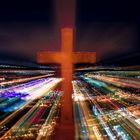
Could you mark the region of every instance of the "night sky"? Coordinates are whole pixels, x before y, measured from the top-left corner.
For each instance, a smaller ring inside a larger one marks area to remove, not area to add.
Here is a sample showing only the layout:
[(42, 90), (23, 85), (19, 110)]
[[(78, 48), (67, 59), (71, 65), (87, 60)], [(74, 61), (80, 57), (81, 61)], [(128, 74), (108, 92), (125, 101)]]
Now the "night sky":
[[(116, 63), (117, 64), (129, 65), (134, 64), (139, 64), (140, 52), (140, 46), (139, 48), (140, 40), (140, 12), (138, 3), (131, 2), (118, 0), (109, 1), (89, 0), (77, 0), (76, 11), (76, 36), (75, 51), (97, 51), (97, 59), (98, 63), (112, 64)], [(26, 61), (36, 62), (36, 52), (42, 50), (54, 51), (60, 49), (59, 42), (59, 27), (56, 20), (55, 5), (53, 0), (46, 0), (43, 4), (43, 2), (24, 1), (23, 4), (21, 1), (9, 2), (0, 2), (0, 59), (1, 61), (5, 60)]]

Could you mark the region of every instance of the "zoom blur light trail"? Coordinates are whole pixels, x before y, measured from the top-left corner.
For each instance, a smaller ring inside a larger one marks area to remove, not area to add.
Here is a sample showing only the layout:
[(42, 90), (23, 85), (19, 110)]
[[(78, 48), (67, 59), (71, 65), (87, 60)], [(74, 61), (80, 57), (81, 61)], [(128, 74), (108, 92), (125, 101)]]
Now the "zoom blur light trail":
[[(78, 136), (78, 133), (77, 135), (77, 139), (80, 137), (80, 138), (84, 138), (85, 137), (84, 135), (86, 134), (88, 138), (93, 139), (103, 139), (105, 138), (103, 134), (101, 133), (101, 129), (99, 125), (96, 120), (93, 119), (91, 110), (89, 109), (87, 105), (87, 101), (89, 100), (87, 96), (84, 94), (87, 94), (81, 91), (79, 85), (78, 87), (77, 81), (73, 81), (73, 85), (74, 93), (73, 97), (75, 105), (78, 104), (81, 106), (79, 106), (81, 111), (81, 113), (84, 115), (80, 115), (80, 120), (84, 120), (82, 121), (84, 122), (80, 121), (81, 123), (81, 127), (82, 125), (83, 126), (83, 123), (87, 125), (85, 125), (85, 130), (82, 128), (84, 127), (81, 128), (83, 133), (83, 130), (84, 132), (84, 134), (81, 133), (81, 136)], [(99, 121), (100, 119), (101, 124), (106, 132), (107, 132), (108, 136), (113, 140), (115, 140), (115, 137), (110, 130), (106, 123), (103, 119), (102, 116), (99, 116)], [(76, 117), (75, 123), (77, 124), (78, 118)], [(79, 113), (77, 112), (75, 111), (78, 109), (75, 109), (74, 115), (75, 114)], [(80, 131), (78, 130), (76, 130), (76, 132)], [(77, 107), (75, 106), (73, 107), (75, 108)], [(77, 129), (79, 128), (77, 127), (76, 127)], [(101, 113), (101, 110), (100, 111)]]
[[(90, 111), (90, 115), (92, 115), (93, 119), (97, 121), (97, 125), (93, 127), (94, 132), (96, 137), (100, 138), (100, 136), (106, 136), (102, 139), (119, 139), (123, 140), (124, 139), (131, 140), (136, 139), (134, 140), (139, 140), (140, 136), (140, 106), (139, 108), (140, 103), (140, 99), (139, 95), (140, 91), (139, 89), (140, 80), (138, 76), (140, 75), (139, 71), (132, 71), (128, 72), (124, 71), (119, 72), (109, 71), (105, 72), (107, 71), (94, 71), (96, 72), (88, 73), (84, 73), (83, 75), (77, 74), (76, 80), (72, 83), (75, 83), (75, 93), (82, 93), (74, 97), (74, 103), (80, 100), (81, 102), (85, 102), (87, 106)], [(81, 110), (85, 109), (85, 107), (81, 106), (80, 105)], [(77, 139), (78, 137), (78, 133), (76, 133), (77, 135)], [(77, 123), (76, 123), (76, 129), (77, 127)], [(85, 116), (82, 117), (86, 118)], [(75, 119), (78, 120), (78, 118)], [(87, 130), (87, 125), (86, 128)]]
[(15, 139), (19, 138), (24, 139), (36, 139), (36, 138), (42, 137), (46, 139), (46, 137), (49, 137), (53, 130), (54, 130), (56, 117), (57, 117), (59, 108), (58, 108), (61, 95), (61, 92), (59, 91), (52, 91), (44, 95), (44, 97), (39, 100), (21, 119), (1, 138), (4, 139), (10, 138)]
[[(101, 125), (105, 131), (109, 138), (109, 139), (114, 140), (116, 140), (116, 137), (113, 133), (110, 127), (107, 123), (106, 120), (107, 116), (106, 115), (98, 103), (99, 102), (95, 102), (97, 101), (92, 99), (92, 97), (87, 93), (89, 92), (85, 92), (86, 97), (91, 101), (92, 105), (93, 105), (92, 110), (93, 111), (95, 115), (97, 115), (98, 120)], [(97, 108), (96, 114), (94, 108), (93, 107)], [(104, 83), (100, 84), (103, 85), (103, 86), (107, 84), (102, 84)], [(97, 84), (97, 81), (96, 82)]]
[[(8, 123), (22, 111), (25, 109), (23, 108), (29, 107), (27, 106), (35, 100), (40, 98), (50, 91), (51, 90), (55, 88), (62, 80), (61, 78), (48, 78), (44, 79), (43, 77), (43, 79), (32, 81), (34, 82), (28, 83), (26, 86), (26, 83), (21, 86), (15, 88), (14, 86), (14, 88), (15, 92), (17, 89), (18, 91), (23, 89), (25, 90), (26, 88), (26, 93), (28, 93), (29, 97), (22, 100), (27, 101), (21, 106), (19, 106), (15, 101), (13, 104), (13, 106), (7, 106), (6, 111), (9, 112), (10, 110), (10, 114), (3, 119), (0, 123), (0, 128), (4, 129), (4, 133), (5, 131), (5, 127), (7, 123)], [(11, 126), (6, 128), (7, 132), (9, 130)], [(10, 90), (12, 89), (13, 91), (12, 86), (11, 88), (7, 88)], [(5, 93), (1, 93), (1, 95), (3, 94)], [(31, 87), (33, 88), (30, 88)], [(15, 106), (14, 104), (15, 103)]]
[(122, 86), (123, 87), (129, 87), (136, 88), (140, 89), (140, 81), (135, 79), (135, 80), (130, 79), (129, 77), (125, 78), (117, 77), (112, 77), (105, 75), (90, 75), (89, 73), (88, 77), (92, 78), (105, 82), (116, 85), (120, 87)]
[[(34, 84), (32, 84), (32, 81), (29, 87), (28, 85), (26, 88), (26, 84), (19, 88), (18, 89), (14, 88), (14, 89), (12, 87), (8, 90), (13, 90), (15, 91), (9, 92), (6, 90), (1, 93), (1, 99), (3, 96), (7, 97), (7, 100), (3, 102), (0, 103), (0, 109), (5, 109), (7, 110), (3, 110), (1, 111), (7, 112), (11, 112), (19, 108), (26, 103), (31, 100), (33, 100), (40, 97), (45, 93), (47, 88), (52, 87), (49, 85), (59, 82), (59, 79), (51, 78), (47, 79), (43, 79), (34, 81)], [(19, 103), (21, 100), (21, 105), (19, 104), (17, 104), (19, 100)], [(23, 96), (26, 95), (28, 96)], [(15, 101), (14, 99), (15, 97)], [(21, 94), (18, 94), (19, 93)], [(17, 96), (14, 96), (15, 95)], [(15, 104), (17, 105), (14, 105)], [(12, 105), (14, 106), (11, 106)]]
[[(86, 134), (88, 138), (92, 138), (89, 131), (91, 126), (92, 128), (93, 126), (93, 132), (95, 136), (94, 140), (95, 139), (108, 139), (115, 140), (119, 138), (120, 139), (127, 139), (129, 140), (136, 139), (138, 140), (139, 136), (138, 132), (139, 130), (138, 124), (139, 120), (137, 123), (138, 118), (134, 119), (134, 115), (128, 111), (124, 108), (120, 107), (121, 108), (116, 108), (116, 104), (112, 106), (112, 99), (110, 98), (106, 95), (100, 95), (93, 93), (97, 96), (92, 96), (92, 91), (88, 89), (88, 86), (86, 86), (79, 80), (80, 81), (75, 80), (77, 81), (73, 81), (74, 95), (73, 94), (74, 106), (75, 114), (77, 114), (75, 117), (76, 135), (76, 139), (80, 138), (84, 138), (84, 135)], [(76, 104), (79, 104), (80, 109), (83, 114), (79, 116), (81, 118), (78, 119), (78, 112), (76, 110)], [(90, 126), (88, 123), (89, 119), (85, 116), (93, 116), (90, 120)], [(104, 106), (109, 107), (106, 111), (103, 105), (102, 107), (102, 102), (105, 102)], [(83, 134), (79, 132), (80, 128), (81, 127), (81, 132), (83, 129), (84, 133), (84, 134)], [(86, 124), (85, 127), (85, 131), (82, 125), (82, 123)], [(86, 106), (84, 106), (79, 102), (84, 102)], [(81, 126), (80, 126), (78, 122), (79, 119), (82, 120), (80, 122)], [(86, 109), (89, 113), (90, 114), (86, 113), (85, 115), (85, 111)], [(135, 130), (132, 134), (132, 129)], [(122, 124), (126, 124), (127, 125), (122, 125)], [(115, 103), (117, 102), (113, 102), (113, 104)], [(93, 121), (94, 123), (91, 122)]]
[(52, 74), (45, 74), (47, 75), (40, 76), (36, 76), (28, 78), (24, 78), (12, 80), (10, 81), (2, 82), (1, 81), (0, 86), (6, 85), (10, 85), (18, 83), (25, 82), (32, 80), (39, 79), (39, 78), (43, 78), (54, 75)]

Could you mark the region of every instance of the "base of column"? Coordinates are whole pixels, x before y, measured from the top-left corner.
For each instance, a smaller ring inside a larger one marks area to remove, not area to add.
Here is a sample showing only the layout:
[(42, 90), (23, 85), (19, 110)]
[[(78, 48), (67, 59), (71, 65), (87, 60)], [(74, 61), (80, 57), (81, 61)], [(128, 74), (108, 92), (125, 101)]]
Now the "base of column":
[(55, 133), (53, 139), (54, 140), (74, 140), (74, 136), (76, 135), (74, 135), (75, 129), (74, 131), (75, 127), (74, 129), (74, 123), (65, 123), (61, 122), (63, 123), (59, 123), (56, 127)]

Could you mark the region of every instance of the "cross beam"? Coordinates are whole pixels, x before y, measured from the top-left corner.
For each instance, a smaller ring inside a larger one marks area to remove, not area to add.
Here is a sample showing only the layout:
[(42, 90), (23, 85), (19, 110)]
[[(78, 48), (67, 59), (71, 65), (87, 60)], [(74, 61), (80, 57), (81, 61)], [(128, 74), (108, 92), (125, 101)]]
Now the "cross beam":
[(61, 52), (51, 52), (41, 51), (37, 53), (37, 62), (40, 63), (57, 63), (61, 64), (67, 61), (65, 59), (69, 58), (73, 62), (70, 62), (74, 64), (81, 63), (95, 63), (96, 61), (96, 53), (94, 52), (73, 52), (73, 29), (71, 28), (62, 28), (61, 33)]
[[(45, 63), (49, 63), (47, 64), (52, 63), (60, 64), (62, 63), (62, 59), (66, 56), (64, 56), (65, 54), (61, 52), (50, 52), (40, 51), (39, 53), (38, 51), (37, 57), (38, 63), (43, 63), (41, 64)], [(82, 63), (95, 63), (96, 61), (96, 53), (94, 52), (73, 52), (71, 56), (72, 58), (72, 62), (73, 64)]]

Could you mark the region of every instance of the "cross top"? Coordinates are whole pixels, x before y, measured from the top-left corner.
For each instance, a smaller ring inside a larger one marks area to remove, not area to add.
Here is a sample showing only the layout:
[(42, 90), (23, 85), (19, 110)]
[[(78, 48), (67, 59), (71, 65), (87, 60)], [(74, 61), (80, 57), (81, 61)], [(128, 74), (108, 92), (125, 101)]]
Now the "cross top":
[(96, 61), (96, 53), (94, 52), (73, 52), (73, 29), (71, 28), (62, 28), (61, 31), (61, 51), (59, 52), (49, 52), (41, 51), (37, 53), (37, 59), (38, 63), (57, 63), (62, 64), (64, 62), (69, 62), (65, 60), (72, 58), (71, 59), (71, 63), (75, 64), (80, 63), (95, 63)]

